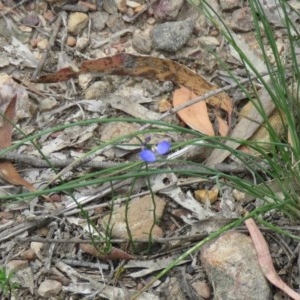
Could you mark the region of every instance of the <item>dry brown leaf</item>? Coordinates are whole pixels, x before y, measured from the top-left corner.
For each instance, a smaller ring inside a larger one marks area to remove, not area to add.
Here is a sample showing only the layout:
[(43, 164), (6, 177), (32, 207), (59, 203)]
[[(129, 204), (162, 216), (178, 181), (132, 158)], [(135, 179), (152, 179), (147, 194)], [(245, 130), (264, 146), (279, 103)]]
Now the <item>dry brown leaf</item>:
[(220, 135), (223, 136), (227, 136), (229, 132), (230, 129), (228, 124), (217, 114), (216, 113), (216, 118), (218, 122), (218, 130)]
[[(183, 121), (191, 128), (209, 136), (214, 136), (214, 130), (211, 122), (208, 115), (207, 106), (205, 101), (200, 101), (200, 102), (179, 111), (178, 114)], [(180, 105), (189, 101), (197, 97), (197, 95), (187, 88), (183, 86), (175, 90), (173, 97), (173, 105), (175, 108)]]
[[(15, 116), (15, 111), (16, 105), (17, 95), (14, 95), (11, 99), (6, 109), (3, 120), (2, 125), (0, 128), (0, 149), (1, 149), (11, 146), (11, 138), (13, 126), (12, 123)], [(33, 185), (28, 182), (21, 177), (15, 168), (12, 163), (5, 161), (0, 161), (0, 174), (3, 178), (5, 180), (10, 183), (14, 185), (20, 185), (26, 187), (30, 191), (35, 191)]]
[(247, 228), (249, 232), (255, 248), (257, 255), (259, 264), (265, 277), (274, 285), (278, 288), (285, 292), (288, 296), (295, 300), (300, 300), (300, 294), (297, 293), (284, 283), (277, 273), (273, 265), (272, 259), (269, 250), (268, 246), (262, 234), (252, 218), (248, 218), (245, 222)]
[(11, 145), (11, 138), (13, 127), (12, 123), (14, 118), (15, 118), (15, 111), (17, 95), (16, 95), (11, 98), (9, 105), (8, 105), (4, 114), (6, 118), (3, 118), (3, 124), (0, 128), (0, 149), (2, 149), (7, 147)]
[[(17, 83), (8, 75), (4, 73), (0, 73), (0, 110), (3, 114), (5, 112), (12, 98), (12, 96), (17, 95), (17, 101), (15, 111), (15, 121), (18, 122), (18, 120), (30, 117), (32, 114), (32, 107), (28, 98), (28, 94), (24, 86)], [(3, 126), (3, 119), (0, 115), (0, 126)]]
[(95, 257), (97, 257), (103, 260), (117, 260), (121, 259), (128, 260), (134, 259), (134, 257), (118, 248), (112, 247), (110, 253), (106, 254), (101, 254), (98, 249), (94, 246), (90, 244), (82, 244), (84, 243), (80, 244), (80, 249), (89, 254)]
[(32, 184), (27, 181), (21, 177), (15, 168), (12, 163), (4, 161), (2, 162), (0, 162), (0, 174), (3, 178), (5, 180), (10, 183), (14, 185), (20, 185), (25, 187), (30, 191), (35, 191), (35, 189)]

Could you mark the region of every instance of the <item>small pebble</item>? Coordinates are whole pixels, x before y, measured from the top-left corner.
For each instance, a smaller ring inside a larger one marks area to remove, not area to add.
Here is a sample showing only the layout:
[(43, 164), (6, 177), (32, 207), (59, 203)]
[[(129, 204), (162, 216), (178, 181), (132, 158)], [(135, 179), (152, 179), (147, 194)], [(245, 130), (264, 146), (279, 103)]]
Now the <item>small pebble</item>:
[(37, 47), (42, 50), (46, 49), (46, 48), (48, 44), (48, 40), (45, 38), (46, 39), (42, 39), (37, 43)]
[(218, 190), (207, 190), (203, 189), (201, 190), (196, 190), (195, 193), (195, 197), (197, 200), (203, 204), (205, 204), (207, 200), (208, 201), (212, 204), (217, 201), (218, 197)]
[(245, 199), (245, 193), (240, 191), (236, 189), (235, 188), (232, 192), (232, 194), (236, 201), (241, 201)]
[(32, 32), (32, 28), (24, 25), (20, 25), (19, 28), (22, 32)]
[(89, 42), (88, 38), (84, 37), (79, 37), (76, 42), (76, 48), (81, 51), (88, 47)]
[(25, 26), (30, 27), (34, 27), (38, 25), (40, 21), (39, 20), (38, 16), (36, 15), (30, 14), (28, 15), (23, 18), (22, 18), (20, 22)]
[(20, 258), (27, 259), (25, 260), (31, 261), (35, 259), (36, 257), (36, 255), (34, 251), (32, 250), (34, 249), (29, 249), (25, 250), (24, 252), (22, 252), (20, 256), (22, 257)]
[(78, 35), (86, 26), (89, 18), (87, 14), (78, 12), (76, 12), (70, 14), (68, 20), (68, 32), (74, 35)]
[(120, 12), (125, 13), (127, 11), (126, 0), (115, 0), (116, 5), (118, 9)]
[(150, 37), (150, 30), (145, 31), (137, 30), (136, 30), (133, 35), (132, 44), (133, 46), (138, 52), (148, 54), (150, 53), (152, 49), (152, 45)]
[(192, 286), (201, 300), (201, 298), (207, 299), (210, 299), (211, 295), (211, 292), (209, 286), (206, 282), (200, 281), (196, 281), (192, 283)]
[(154, 25), (156, 21), (155, 18), (151, 17), (149, 18), (148, 18), (146, 22), (148, 23), (146, 24), (153, 25)]
[(172, 108), (172, 104), (166, 99), (162, 99), (159, 104), (158, 109), (159, 112), (162, 113), (168, 111)]
[(72, 36), (69, 35), (67, 38), (66, 43), (68, 46), (73, 47), (76, 45), (76, 38)]
[(134, 1), (128, 0), (126, 2), (126, 4), (127, 6), (134, 9), (140, 6), (141, 6), (141, 4)]
[(44, 12), (43, 15), (44, 19), (47, 21), (51, 22), (55, 19), (55, 15), (54, 14), (51, 10), (48, 10)]

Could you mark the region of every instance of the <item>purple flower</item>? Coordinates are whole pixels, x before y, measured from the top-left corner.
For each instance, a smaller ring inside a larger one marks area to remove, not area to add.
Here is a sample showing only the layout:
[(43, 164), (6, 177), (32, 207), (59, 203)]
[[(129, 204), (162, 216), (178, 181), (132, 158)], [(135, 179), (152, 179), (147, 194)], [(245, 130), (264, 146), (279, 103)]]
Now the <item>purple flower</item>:
[(162, 141), (155, 146), (153, 150), (148, 149), (144, 149), (139, 153), (140, 159), (146, 162), (155, 162), (156, 160), (156, 155), (162, 155), (167, 154), (170, 149), (171, 145), (168, 141)]

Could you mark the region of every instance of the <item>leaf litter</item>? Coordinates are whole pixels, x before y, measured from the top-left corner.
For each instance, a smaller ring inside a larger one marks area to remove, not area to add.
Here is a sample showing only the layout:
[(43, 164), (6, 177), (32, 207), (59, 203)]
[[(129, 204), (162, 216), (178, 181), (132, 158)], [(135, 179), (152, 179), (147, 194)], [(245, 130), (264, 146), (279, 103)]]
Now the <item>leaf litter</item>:
[[(160, 119), (159, 104), (162, 99), (173, 100), (173, 107), (183, 103), (187, 106), (178, 112), (179, 119), (171, 115), (168, 121), (189, 127), (206, 135), (228, 135), (244, 139), (250, 139), (262, 122), (254, 109), (234, 126), (232, 120), (236, 118), (233, 108), (234, 99), (224, 92), (212, 96), (190, 107), (188, 102), (198, 96), (216, 90), (217, 86), (209, 81), (218, 65), (210, 55), (197, 47), (198, 39), (202, 43), (210, 38), (209, 28), (202, 16), (194, 15), (195, 10), (182, 0), (174, 10), (163, 5), (164, 1), (157, 1), (165, 8), (152, 16), (146, 4), (124, 2), (125, 6), (116, 5), (113, 1), (103, 1), (103, 7), (89, 14), (109, 12), (109, 19), (100, 32), (93, 31), (94, 24), (79, 25), (75, 34), (66, 34), (69, 24), (62, 25), (51, 48), (46, 50), (39, 41), (48, 40), (55, 28), (50, 17), (50, 13), (56, 17), (58, 13), (48, 10), (37, 10), (40, 20), (35, 41), (24, 31), (21, 40), (13, 35), (11, 39), (2, 45), (8, 56), (8, 64), (3, 64), (2, 71), (13, 75), (5, 107), (1, 96), (1, 113), (10, 117), (11, 112), (7, 105), (14, 95), (10, 88), (18, 83), (18, 93), (15, 122), (25, 132), (36, 133), (51, 126), (104, 117), (131, 116), (148, 120)], [(37, 197), (24, 207), (19, 203), (17, 210), (13, 210), (13, 204), (7, 202), (1, 209), (3, 224), (0, 234), (0, 246), (4, 256), (3, 263), (8, 263), (12, 253), (21, 250), (9, 242), (19, 240), (22, 251), (28, 250), (34, 243), (38, 243), (42, 250), (36, 259), (28, 263), (27, 272), (35, 268), (40, 270), (26, 293), (32, 297), (46, 293), (38, 282), (45, 282), (51, 277), (61, 284), (58, 292), (69, 299), (72, 293), (79, 295), (94, 295), (108, 299), (128, 299), (150, 279), (149, 275), (155, 273), (177, 257), (191, 243), (184, 240), (190, 233), (192, 244), (199, 240), (195, 228), (198, 221), (210, 220), (219, 226), (218, 217), (236, 216), (240, 214), (231, 193), (228, 200), (220, 193), (216, 202), (200, 204), (194, 197), (194, 192), (198, 190), (210, 192), (214, 187), (214, 182), (186, 178), (186, 183), (181, 185), (178, 176), (173, 173), (150, 176), (153, 191), (168, 200), (161, 219), (156, 221), (163, 231), (163, 238), (155, 238), (152, 254), (136, 257), (130, 247), (124, 247), (129, 240), (113, 237), (113, 247), (107, 257), (99, 255), (104, 244), (96, 243), (97, 247), (91, 243), (89, 233), (80, 225), (87, 221), (82, 215), (81, 206), (98, 225), (101, 233), (106, 233), (101, 220), (129, 200), (125, 193), (130, 189), (131, 181), (112, 182), (102, 186), (76, 187), (72, 195), (59, 192), (52, 197), (59, 199), (56, 209)], [(177, 62), (172, 55), (153, 50), (147, 58), (134, 48), (132, 32), (140, 27), (138, 18), (146, 18), (145, 32), (151, 32), (156, 20), (175, 21), (186, 11), (196, 18), (196, 27), (189, 42), (175, 53), (180, 57), (190, 58), (183, 63)], [(96, 124), (72, 127), (44, 135), (35, 140), (42, 153), (48, 158), (70, 159), (86, 152), (96, 145), (103, 142), (103, 133), (107, 134), (109, 130), (102, 125)], [(37, 178), (46, 183), (58, 184), (57, 180), (53, 181), (54, 172), (52, 168), (34, 168), (27, 164), (24, 174), (33, 173), (27, 178)], [(136, 148), (129, 151), (123, 146), (124, 153), (119, 157), (100, 151), (97, 155), (98, 160), (117, 164), (118, 160), (137, 159), (134, 152), (141, 147), (135, 140)], [(60, 179), (67, 181), (89, 173), (90, 169), (81, 164), (65, 173)], [(37, 67), (44, 51), (49, 54), (44, 62), (43, 76), (29, 84), (29, 77)], [(205, 158), (208, 165), (222, 163), (229, 153), (215, 151)], [(18, 150), (20, 154), (36, 157), (42, 157), (32, 143), (25, 143)], [(214, 36), (214, 48), (226, 58), (233, 57), (237, 59), (233, 51), (222, 47), (219, 36)], [(8, 133), (4, 125), (5, 141), (3, 149), (13, 143), (25, 137), (19, 132)], [(131, 199), (141, 199), (147, 185), (141, 178), (132, 191)], [(115, 259), (130, 259), (125, 266), (109, 264), (110, 270), (102, 269), (98, 260), (108, 261)], [(99, 72), (105, 84), (95, 86), (93, 99), (85, 99), (85, 89), (95, 82), (99, 82)], [(141, 295), (139, 299), (160, 299), (155, 289)], [(141, 77), (153, 82), (152, 93), (145, 93), (145, 87), (141, 83)], [(158, 81), (172, 82), (179, 90), (159, 88)], [(168, 159), (189, 153), (190, 149), (187, 147), (169, 155)], [(189, 137), (169, 134), (169, 140), (177, 142)], [(238, 36), (242, 50), (249, 48), (242, 34)], [(18, 219), (14, 223), (4, 214), (14, 211)], [(41, 102), (48, 96), (53, 100), (43, 110)], [(107, 36), (105, 43), (97, 44), (99, 33)], [(272, 114), (272, 105), (266, 95), (266, 110)], [(138, 241), (139, 252), (143, 254), (145, 241)], [(92, 43), (82, 47), (79, 43), (81, 38)], [(89, 268), (90, 261), (99, 267), (96, 272)], [(24, 12), (14, 8), (22, 21)], [(72, 36), (78, 45), (74, 49), (70, 42)], [(194, 144), (196, 150), (206, 146), (202, 143)], [(50, 288), (47, 293), (55, 297), (56, 290)], [(175, 281), (177, 285), (192, 293), (179, 281)], [(22, 272), (15, 265), (16, 279)], [(4, 186), (0, 186), (0, 195), (6, 195)], [(181, 263), (186, 266), (191, 265), (191, 260), (185, 260)], [(71, 259), (74, 265), (62, 262), (66, 258)], [(66, 10), (66, 14), (75, 19), (72, 11)], [(112, 207), (112, 194), (114, 194), (116, 207)], [(9, 13), (9, 22), (17, 22)], [(11, 187), (11, 192), (17, 196), (18, 191)], [(178, 245), (178, 241), (182, 240), (175, 252), (172, 246)], [(167, 238), (178, 238), (175, 244)], [(73, 216), (77, 217), (78, 225), (72, 221)], [(155, 286), (159, 288), (163, 284), (159, 280)], [(157, 145), (160, 138), (150, 141)], [(258, 57), (254, 56), (257, 62), (264, 66)], [(110, 139), (116, 138), (117, 134), (111, 133)], [(186, 159), (200, 158), (200, 154)], [(138, 77), (129, 80), (127, 76)], [(236, 62), (233, 69), (240, 66)], [(206, 72), (205, 77), (198, 75)], [(132, 23), (125, 23), (130, 19)]]

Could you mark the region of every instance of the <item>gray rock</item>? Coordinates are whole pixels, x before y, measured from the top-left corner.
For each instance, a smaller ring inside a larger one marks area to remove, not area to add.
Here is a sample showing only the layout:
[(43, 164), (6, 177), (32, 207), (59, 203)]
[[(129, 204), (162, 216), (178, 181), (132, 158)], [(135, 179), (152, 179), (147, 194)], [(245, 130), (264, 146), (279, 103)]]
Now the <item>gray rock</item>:
[(193, 20), (189, 19), (188, 20), (176, 22), (168, 22), (154, 26), (152, 34), (152, 44), (155, 49), (160, 50), (171, 52), (175, 52), (181, 48), (182, 48), (184, 44), (188, 41), (192, 33), (195, 24)]

